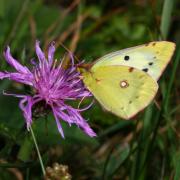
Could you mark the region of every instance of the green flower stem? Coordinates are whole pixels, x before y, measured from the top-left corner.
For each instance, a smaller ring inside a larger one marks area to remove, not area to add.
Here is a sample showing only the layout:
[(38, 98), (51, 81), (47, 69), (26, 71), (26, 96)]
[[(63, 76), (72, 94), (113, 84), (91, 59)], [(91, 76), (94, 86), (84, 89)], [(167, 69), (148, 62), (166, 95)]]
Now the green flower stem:
[(40, 152), (37, 144), (36, 138), (33, 131), (32, 127), (30, 125), (30, 131), (32, 135), (32, 136), (36, 149), (40, 163), (43, 174), (44, 176), (45, 174), (45, 170), (44, 166)]

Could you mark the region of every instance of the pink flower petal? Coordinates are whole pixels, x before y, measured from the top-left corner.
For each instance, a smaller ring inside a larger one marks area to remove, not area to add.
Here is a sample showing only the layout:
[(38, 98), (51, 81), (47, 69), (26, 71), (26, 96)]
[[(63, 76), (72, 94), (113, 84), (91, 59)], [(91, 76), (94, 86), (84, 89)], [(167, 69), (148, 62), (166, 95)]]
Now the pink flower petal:
[(51, 66), (53, 62), (54, 58), (55, 48), (55, 44), (56, 43), (52, 42), (49, 47), (48, 52), (48, 56), (49, 66)]
[(9, 78), (9, 75), (6, 73), (0, 72), (0, 79)]
[(15, 68), (18, 72), (26, 74), (31, 74), (31, 73), (27, 67), (23, 66), (16, 60), (11, 56), (10, 49), (8, 46), (6, 50), (4, 53), (5, 58), (8, 63)]
[(45, 56), (40, 47), (40, 42), (38, 41), (36, 41), (35, 47), (37, 56), (38, 56), (40, 67), (42, 67), (42, 65), (46, 58), (45, 57)]

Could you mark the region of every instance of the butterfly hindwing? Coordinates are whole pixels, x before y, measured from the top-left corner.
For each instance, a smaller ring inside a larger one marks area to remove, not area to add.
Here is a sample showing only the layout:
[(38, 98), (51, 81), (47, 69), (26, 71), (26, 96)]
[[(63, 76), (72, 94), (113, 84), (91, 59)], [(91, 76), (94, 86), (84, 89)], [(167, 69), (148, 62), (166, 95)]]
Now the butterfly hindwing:
[(106, 110), (110, 111), (116, 115), (125, 119), (129, 119), (149, 104), (156, 94), (158, 87), (157, 82), (149, 75), (143, 71), (131, 67), (118, 65), (114, 66), (100, 66), (92, 69), (83, 73), (83, 80), (86, 86), (100, 103)]
[(153, 78), (156, 80), (158, 80), (160, 76), (169, 62), (173, 53), (175, 48), (175, 44), (171, 42), (163, 41), (151, 42), (147, 44), (142, 45), (126, 49), (111, 53), (97, 60), (93, 66), (94, 71), (98, 67), (102, 66), (117, 65), (122, 65), (136, 68), (146, 72), (147, 73)]

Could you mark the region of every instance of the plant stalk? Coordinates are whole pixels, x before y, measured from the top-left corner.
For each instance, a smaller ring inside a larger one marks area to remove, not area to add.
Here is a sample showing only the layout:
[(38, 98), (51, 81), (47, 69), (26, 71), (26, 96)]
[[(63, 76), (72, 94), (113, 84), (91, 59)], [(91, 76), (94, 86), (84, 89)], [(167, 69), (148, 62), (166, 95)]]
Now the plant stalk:
[(30, 131), (35, 145), (38, 156), (40, 163), (43, 174), (45, 177), (46, 172), (45, 174), (45, 170), (41, 155), (39, 150), (35, 135), (34, 134), (32, 127), (30, 125)]

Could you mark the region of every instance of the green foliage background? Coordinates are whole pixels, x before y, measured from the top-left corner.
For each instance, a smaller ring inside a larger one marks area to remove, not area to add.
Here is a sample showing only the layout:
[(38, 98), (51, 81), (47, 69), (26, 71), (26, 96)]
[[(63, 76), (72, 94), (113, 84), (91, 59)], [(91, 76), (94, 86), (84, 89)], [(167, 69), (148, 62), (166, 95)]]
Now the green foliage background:
[[(156, 105), (153, 103), (131, 121), (124, 121), (105, 111), (96, 102), (93, 107), (84, 113), (83, 116), (88, 119), (91, 126), (98, 134), (98, 138), (89, 138), (76, 127), (69, 127), (65, 124), (63, 124), (66, 139), (62, 139), (58, 131), (52, 115), (50, 115), (46, 118), (40, 118), (33, 123), (33, 128), (36, 135), (40, 151), (42, 155), (45, 166), (51, 166), (56, 162), (67, 165), (74, 180), (95, 180), (128, 179), (133, 180), (158, 179), (171, 179), (180, 180), (180, 150), (179, 145), (180, 131), (180, 75), (179, 71), (180, 47), (179, 41), (180, 37), (179, 25), (180, 27), (180, 14), (178, 1), (172, 0), (134, 0), (130, 1), (102, 0), (97, 1), (91, 0), (30, 0), (0, 0), (0, 62), (1, 70), (11, 70), (9, 66), (5, 63), (3, 56), (3, 51), (6, 45), (10, 45), (13, 55), (25, 65), (30, 66), (30, 59), (35, 57), (34, 46), (35, 40), (39, 39), (44, 50), (46, 50), (50, 42), (55, 40), (57, 45), (56, 58), (62, 57), (65, 51), (61, 44), (62, 43), (72, 51), (73, 51), (78, 58), (90, 62), (101, 56), (113, 51), (145, 43), (150, 41), (164, 39), (175, 42), (177, 46), (175, 54), (171, 62), (159, 82), (160, 88), (156, 100)], [(18, 173), (25, 179), (42, 179), (42, 173), (32, 139), (29, 132), (27, 132), (21, 112), (18, 107), (18, 99), (11, 97), (2, 95), (2, 91), (21, 93), (27, 91), (26, 87), (4, 79), (0, 84), (0, 179), (5, 180), (14, 179), (18, 179)]]

